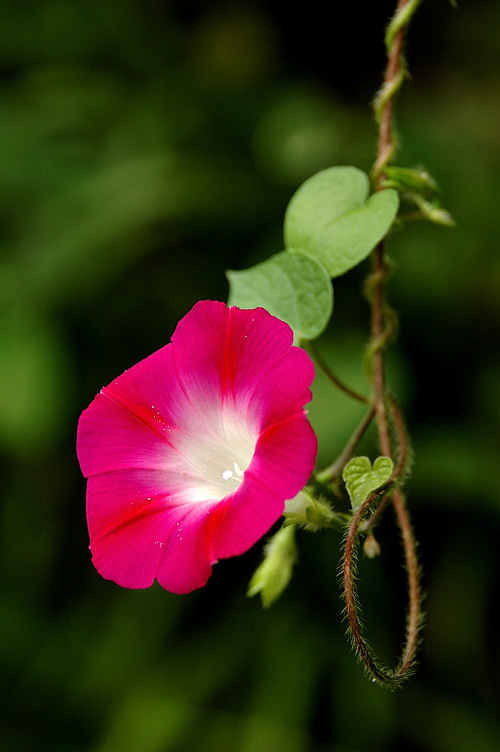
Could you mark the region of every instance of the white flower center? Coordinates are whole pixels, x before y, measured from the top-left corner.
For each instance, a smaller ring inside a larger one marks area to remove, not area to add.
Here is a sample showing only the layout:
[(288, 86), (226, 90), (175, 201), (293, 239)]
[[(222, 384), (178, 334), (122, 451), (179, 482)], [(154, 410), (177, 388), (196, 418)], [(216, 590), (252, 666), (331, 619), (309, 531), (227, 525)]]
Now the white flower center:
[(220, 500), (237, 489), (243, 478), (246, 471), (252, 460), (258, 436), (258, 432), (246, 424), (233, 408), (226, 411), (210, 433), (201, 425), (195, 436), (190, 436), (182, 446), (182, 454), (186, 464), (185, 471), (183, 472), (186, 494), (189, 501), (201, 501), (211, 499)]
[(244, 473), (241, 470), (237, 462), (233, 462), (234, 472), (231, 470), (225, 470), (222, 474), (223, 480), (228, 480), (235, 477), (240, 480), (242, 479)]

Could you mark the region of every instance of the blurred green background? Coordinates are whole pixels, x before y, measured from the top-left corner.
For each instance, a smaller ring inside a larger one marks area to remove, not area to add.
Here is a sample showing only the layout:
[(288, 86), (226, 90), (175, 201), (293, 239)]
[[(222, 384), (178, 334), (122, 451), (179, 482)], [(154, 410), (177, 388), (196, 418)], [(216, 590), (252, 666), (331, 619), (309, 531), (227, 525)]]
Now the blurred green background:
[[(78, 414), (113, 376), (167, 342), (178, 319), (200, 298), (227, 299), (226, 268), (243, 268), (280, 250), (282, 214), (295, 188), (314, 171), (335, 164), (353, 164), (368, 171), (375, 153), (375, 129), (369, 106), (384, 67), (383, 28), (394, 7), (384, 0), (361, 12), (358, 6), (329, 8), (316, 0), (292, 9), (277, 2), (213, 2), (142, 0), (27, 0), (15, 3), (0, 0), (0, 512), (1, 748), (9, 751), (93, 752), (493, 752), (500, 749), (500, 638), (494, 607), (499, 592), (500, 266), (500, 6), (495, 0), (460, 3), (456, 11), (444, 0), (424, 3), (411, 30), (408, 51), (412, 76), (398, 102), (399, 165), (424, 165), (440, 181), (445, 206), (458, 221), (454, 230), (416, 223), (390, 237), (394, 268), (389, 295), (401, 318), (400, 340), (390, 359), (391, 382), (404, 403), (417, 461), (408, 492), (423, 565), (427, 621), (419, 671), (403, 690), (392, 695), (368, 682), (345, 640), (337, 572), (341, 544), (336, 534), (299, 535), (300, 559), (291, 587), (268, 613), (244, 593), (261, 555), (260, 545), (238, 559), (219, 563), (206, 589), (181, 598), (155, 588), (129, 592), (101, 579), (91, 566), (85, 519), (85, 486), (73, 451)], [(361, 595), (369, 638), (383, 659), (394, 664), (401, 641), (405, 596), (398, 537), (389, 513), (380, 529), (381, 559), (361, 562)], [(334, 320), (318, 346), (341, 377), (364, 390), (361, 355), (368, 333), (368, 309), (359, 289), (370, 267), (364, 264), (337, 282)], [(321, 441), (320, 463), (331, 461), (360, 417), (360, 410), (318, 377), (310, 415)]]

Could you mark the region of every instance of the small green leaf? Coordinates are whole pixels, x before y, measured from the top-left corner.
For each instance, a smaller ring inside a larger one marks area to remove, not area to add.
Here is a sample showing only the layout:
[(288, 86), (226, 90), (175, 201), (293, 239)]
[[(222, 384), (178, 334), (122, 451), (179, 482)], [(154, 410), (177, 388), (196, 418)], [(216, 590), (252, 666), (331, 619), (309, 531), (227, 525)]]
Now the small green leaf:
[(230, 270), (225, 272), (230, 284), (229, 304), (248, 309), (262, 306), (273, 315), (288, 323), (297, 338), (312, 340), (319, 336), (326, 327), (331, 316), (333, 308), (333, 290), (330, 277), (320, 262), (301, 250), (289, 249), (272, 256), (271, 258), (248, 269), (237, 271)]
[(377, 244), (388, 232), (396, 216), (399, 205), (398, 192), (392, 189), (382, 190), (368, 197), (370, 183), (367, 175), (359, 169), (347, 166), (329, 168), (314, 175), (302, 184), (292, 198), (285, 213), (284, 236), (286, 246), (303, 249), (320, 261), (332, 277), (341, 275), (365, 259)]
[(370, 460), (366, 457), (354, 457), (345, 467), (343, 473), (343, 478), (350, 498), (353, 511), (355, 511), (361, 506), (371, 493), (385, 484), (389, 479), (393, 470), (393, 462), (389, 457), (381, 456), (376, 459), (372, 467)]

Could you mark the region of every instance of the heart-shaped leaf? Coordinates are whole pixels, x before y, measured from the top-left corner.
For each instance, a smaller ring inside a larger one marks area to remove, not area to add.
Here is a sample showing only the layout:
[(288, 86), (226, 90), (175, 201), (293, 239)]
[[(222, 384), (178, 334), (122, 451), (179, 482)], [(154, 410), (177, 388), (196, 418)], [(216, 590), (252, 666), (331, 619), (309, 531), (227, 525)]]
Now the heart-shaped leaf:
[(385, 484), (389, 479), (393, 470), (393, 462), (389, 457), (381, 456), (376, 459), (372, 467), (370, 460), (366, 457), (356, 457), (349, 461), (345, 467), (343, 473), (343, 478), (350, 498), (353, 511), (355, 511), (361, 506), (371, 493)]
[(293, 330), (296, 338), (312, 340), (319, 336), (326, 326), (331, 316), (333, 307), (333, 290), (330, 276), (319, 261), (302, 251), (289, 249), (272, 256), (271, 258), (248, 269), (237, 271), (230, 270), (225, 272), (230, 284), (229, 304), (248, 309), (262, 306), (273, 315), (288, 323)]
[(285, 246), (303, 249), (320, 261), (332, 277), (340, 276), (366, 258), (376, 245), (388, 232), (396, 216), (399, 205), (399, 195), (393, 188), (379, 191), (368, 198), (370, 184), (368, 176), (359, 169), (349, 166), (339, 166), (320, 171), (304, 182), (291, 199), (285, 214), (284, 231)]

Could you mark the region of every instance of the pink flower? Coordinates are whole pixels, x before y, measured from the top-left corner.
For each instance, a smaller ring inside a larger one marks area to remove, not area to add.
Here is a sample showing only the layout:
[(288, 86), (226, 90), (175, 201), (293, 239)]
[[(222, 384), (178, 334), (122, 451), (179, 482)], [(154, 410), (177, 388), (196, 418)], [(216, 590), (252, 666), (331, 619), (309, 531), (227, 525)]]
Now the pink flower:
[(205, 585), (215, 563), (220, 559), (242, 554), (267, 532), (283, 512), (285, 502), (301, 490), (313, 470), (316, 454), (316, 438), (303, 409), (312, 396), (309, 387), (314, 377), (314, 367), (306, 352), (292, 345), (292, 329), (262, 309), (242, 310), (212, 301), (201, 301), (179, 322), (170, 343), (143, 360), (102, 389), (82, 415), (78, 424), (77, 453), (83, 473), (87, 479), (87, 515), (93, 563), (101, 575), (127, 588), (148, 588), (155, 579), (170, 592), (185, 593)]

